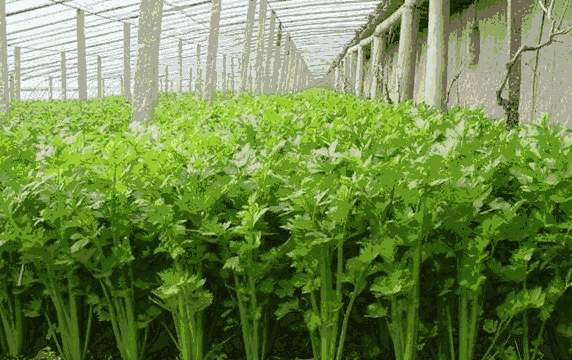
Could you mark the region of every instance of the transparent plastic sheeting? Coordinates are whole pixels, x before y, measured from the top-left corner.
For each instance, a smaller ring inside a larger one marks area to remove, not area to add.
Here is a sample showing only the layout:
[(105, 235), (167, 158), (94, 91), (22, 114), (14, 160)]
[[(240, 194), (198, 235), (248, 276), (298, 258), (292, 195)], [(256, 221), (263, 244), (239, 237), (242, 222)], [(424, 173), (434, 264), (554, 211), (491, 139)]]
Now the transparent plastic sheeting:
[[(48, 99), (49, 76), (52, 76), (53, 96), (57, 100), (61, 87), (61, 51), (65, 51), (68, 98), (78, 98), (78, 93), (69, 89), (78, 89), (78, 79), (76, 11), (81, 8), (85, 15), (85, 30), (88, 97), (97, 97), (97, 57), (101, 56), (105, 95), (122, 93), (120, 86), (123, 73), (123, 49), (124, 23), (131, 23), (131, 90), (137, 59), (137, 38), (139, 22), (140, 1), (119, 0), (109, 1), (75, 0), (6, 0), (6, 13), (8, 65), (9, 72), (14, 71), (14, 50), (17, 45), (21, 48), (21, 99)], [(333, 60), (355, 36), (355, 32), (368, 21), (368, 17), (380, 1), (363, 1), (269, 0), (264, 35), (267, 48), (272, 10), (277, 16), (275, 35), (281, 23), (282, 34), (289, 33), (313, 75), (317, 78), (324, 76)], [(193, 78), (196, 78), (197, 58), (197, 44), (201, 45), (201, 65), (205, 74), (212, 1), (164, 0), (159, 57), (159, 76), (164, 78), (168, 64), (169, 79), (173, 81), (173, 89), (178, 89), (179, 76), (178, 53), (178, 40), (183, 39), (183, 88), (188, 89), (189, 69), (193, 68)], [(235, 88), (240, 83), (237, 68), (245, 43), (246, 20), (249, 0), (222, 0), (219, 42), (217, 58), (217, 88), (221, 88), (221, 71), (223, 64), (223, 54), (227, 54), (227, 74), (230, 74), (230, 57), (235, 58)], [(253, 73), (257, 44), (260, 0), (257, 1), (250, 54), (250, 68)], [(41, 89), (34, 92), (25, 89)]]

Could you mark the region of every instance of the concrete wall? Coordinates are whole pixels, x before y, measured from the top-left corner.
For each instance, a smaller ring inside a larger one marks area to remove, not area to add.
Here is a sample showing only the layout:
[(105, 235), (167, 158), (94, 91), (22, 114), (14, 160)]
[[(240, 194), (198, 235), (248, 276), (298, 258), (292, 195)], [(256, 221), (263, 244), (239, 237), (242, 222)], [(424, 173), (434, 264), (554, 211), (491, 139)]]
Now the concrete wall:
[[(506, 29), (506, 19), (507, 3), (500, 0), (482, 0), (460, 13), (452, 14), (450, 18), (449, 34), (448, 89), (457, 74), (462, 72), (450, 91), (449, 107), (458, 104), (473, 107), (484, 106), (485, 113), (490, 116), (504, 118), (504, 110), (496, 104), (496, 93), (506, 73), (508, 35)], [(572, 52), (572, 32), (558, 37), (563, 43), (554, 43), (540, 50), (538, 73), (538, 84), (534, 117), (538, 118), (544, 113), (552, 113), (551, 122), (557, 122), (572, 127), (572, 68), (569, 63)], [(533, 0), (522, 0), (522, 45), (536, 46), (541, 26), (542, 12), (537, 2)], [(527, 122), (531, 120), (533, 70), (536, 52), (524, 52), (522, 58), (522, 70), (520, 112), (520, 122)], [(415, 103), (423, 102), (425, 98), (425, 75), (427, 63), (427, 29), (419, 32), (416, 46)], [(383, 65), (388, 73), (390, 96), (393, 101), (397, 100), (395, 71), (399, 46), (393, 45), (386, 50), (385, 60)], [(477, 66), (469, 66), (470, 56), (467, 46), (469, 33), (472, 29), (476, 8), (480, 32), (480, 54)], [(368, 97), (372, 81), (372, 75), (370, 70), (371, 58), (365, 62), (364, 95)], [(557, 1), (553, 16), (559, 20), (563, 10), (564, 1)], [(563, 19), (563, 29), (572, 25), (572, 10), (569, 9)], [(546, 18), (541, 43), (547, 40), (551, 25)], [(352, 94), (354, 88), (355, 80), (352, 84)], [(503, 97), (508, 97), (505, 89)]]

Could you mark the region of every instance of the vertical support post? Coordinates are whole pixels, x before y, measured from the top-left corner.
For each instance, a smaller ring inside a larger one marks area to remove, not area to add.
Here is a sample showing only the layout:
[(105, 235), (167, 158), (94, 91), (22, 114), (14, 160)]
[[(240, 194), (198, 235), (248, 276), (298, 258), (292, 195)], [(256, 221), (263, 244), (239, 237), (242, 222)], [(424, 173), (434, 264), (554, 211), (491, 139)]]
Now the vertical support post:
[(8, 72), (7, 49), (6, 22), (5, 0), (1, 0), (0, 3), (0, 73), (1, 71), (0, 80), (0, 111), (1, 115), (6, 115), (8, 112), (8, 95)]
[(293, 54), (292, 74), (291, 75), (290, 88), (293, 92), (297, 90), (296, 85), (297, 72), (299, 61), (297, 48), (295, 46)]
[(266, 51), (265, 68), (264, 76), (265, 82), (265, 89), (263, 90), (265, 93), (269, 93), (273, 92), (272, 88), (273, 86), (273, 82), (271, 78), (271, 62), (274, 57), (275, 52), (274, 51), (275, 26), (276, 20), (276, 15), (274, 11), (271, 11), (270, 31), (269, 36), (267, 52)]
[(235, 58), (231, 57), (231, 78), (230, 80), (231, 90), (234, 94), (235, 88), (235, 78), (234, 63), (234, 59)]
[(210, 30), (208, 48), (208, 53), (206, 75), (206, 99), (209, 104), (212, 105), (216, 89), (217, 78), (216, 65), (218, 49), (220, 16), (221, 12), (221, 0), (212, 0), (212, 7), (210, 23)]
[(182, 86), (183, 80), (183, 69), (182, 50), (182, 39), (179, 39), (179, 60), (179, 82), (178, 91), (179, 95), (181, 95), (183, 90), (182, 91), (183, 84)]
[(157, 94), (159, 55), (160, 40), (162, 17), (163, 0), (141, 0), (139, 24), (138, 37), (138, 55), (134, 86), (132, 113), (132, 121), (139, 123), (144, 123), (150, 121), (154, 116), (154, 105), (157, 99)]
[(287, 59), (286, 74), (286, 78), (285, 76), (286, 81), (285, 85), (286, 85), (285, 91), (288, 92), (291, 90), (290, 84), (292, 75), (293, 64), (294, 54), (294, 43), (289, 33), (288, 35), (288, 54)]
[(102, 79), (101, 83), (102, 93), (102, 97), (106, 96), (105, 95), (104, 93), (104, 89), (105, 85), (104, 87), (105, 81), (105, 79)]
[(124, 86), (123, 77), (121, 76), (119, 76), (120, 83), (121, 89), (121, 96), (125, 97)]
[(402, 14), (400, 37), (397, 68), (398, 72), (397, 77), (399, 102), (413, 99), (414, 95), (415, 58), (415, 52), (417, 35), (419, 24), (419, 13), (414, 7), (405, 3), (405, 9)]
[[(516, 61), (511, 70), (508, 77), (508, 107), (502, 106), (505, 110), (507, 117), (506, 125), (509, 130), (513, 128), (519, 124), (519, 113), (520, 97), (522, 57), (519, 57)], [(507, 26), (508, 38), (507, 55), (509, 60), (512, 59), (520, 47), (522, 40), (522, 2), (517, 0), (508, 0), (507, 13)]]
[(169, 91), (169, 65), (166, 65), (165, 69), (166, 73), (165, 78), (165, 93), (168, 93)]
[(130, 52), (130, 23), (124, 23), (124, 76), (123, 74), (124, 82), (124, 96), (126, 100), (130, 102), (132, 101), (131, 92), (131, 75)]
[(61, 62), (62, 78), (61, 82), (62, 86), (61, 90), (62, 92), (62, 98), (64, 102), (67, 101), (67, 93), (66, 74), (65, 57), (65, 53), (63, 50), (61, 53)]
[(427, 44), (427, 62), (425, 98), (427, 104), (439, 108), (446, 112), (446, 95), (448, 63), (448, 41), (450, 2), (449, 0), (429, 0), (429, 18)]
[(261, 0), (259, 14), (259, 22), (257, 51), (255, 67), (256, 71), (256, 80), (255, 93), (259, 95), (263, 92), (263, 87), (265, 79), (264, 72), (264, 66), (263, 61), (265, 61), (264, 48), (264, 32), (266, 24), (267, 6), (267, 0)]
[(280, 80), (280, 93), (284, 92), (288, 90), (286, 86), (287, 78), (288, 75), (290, 46), (290, 36), (288, 32), (286, 35), (286, 40), (284, 46), (284, 55), (282, 58), (282, 68)]
[(362, 46), (358, 46), (357, 57), (356, 71), (356, 75), (355, 92), (356, 96), (362, 96), (363, 92), (363, 86), (364, 76), (363, 72), (364, 54), (363, 48)]
[(78, 9), (76, 14), (77, 28), (77, 36), (78, 58), (78, 99), (82, 101), (87, 99), (87, 77), (86, 54), (86, 47), (85, 32), (84, 27), (85, 25), (84, 12)]
[(197, 44), (197, 78), (195, 88), (196, 93), (199, 98), (202, 98), (202, 71), (200, 48), (200, 44)]
[(298, 49), (296, 52), (296, 64), (294, 76), (294, 81), (292, 86), (294, 91), (299, 91), (300, 89), (300, 75), (301, 77), (302, 62), (301, 53)]
[(20, 58), (21, 48), (19, 47), (15, 47), (14, 57), (15, 57), (14, 63), (15, 67), (15, 81), (14, 85), (15, 89), (15, 97), (16, 101), (20, 101), (21, 99), (21, 56)]
[(98, 56), (97, 65), (97, 72), (98, 90), (98, 98), (101, 99), (102, 99), (102, 86), (101, 67), (101, 58), (102, 57)]
[(281, 60), (282, 62), (281, 55), (281, 51), (283, 47), (283, 41), (281, 41), (281, 35), (280, 28), (280, 24), (276, 36), (276, 45), (274, 48), (274, 60), (272, 78), (272, 90), (275, 94), (279, 92), (280, 70)]
[(192, 67), (190, 67), (189, 72), (189, 91), (191, 94), (192, 90)]
[[(371, 99), (375, 99), (378, 94), (378, 90), (382, 84), (383, 74), (383, 61), (385, 53), (385, 42), (383, 37), (374, 36), (374, 40), (372, 56), (373, 79), (371, 89)], [(383, 89), (380, 90), (383, 92)]]
[(339, 86), (339, 68), (336, 66), (334, 70), (335, 72), (335, 82), (334, 86), (335, 90), (338, 90)]
[(351, 93), (352, 85), (351, 87), (352, 81), (351, 82), (352, 74), (352, 56), (351, 52), (346, 55), (345, 63), (346, 61), (346, 87), (345, 92), (347, 93)]
[(52, 76), (49, 76), (49, 101), (53, 101), (53, 85)]
[(242, 58), (241, 78), (241, 82), (240, 91), (247, 91), (247, 85), (249, 70), (250, 53), (252, 38), (252, 33), (254, 24), (254, 20), (256, 4), (256, 0), (249, 0), (249, 5), (247, 15), (246, 28), (246, 32), (245, 36), (246, 40), (243, 51)]
[(227, 80), (226, 67), (227, 69), (226, 60), (226, 54), (223, 54), (223, 60), (222, 79), (222, 90), (224, 95), (228, 94), (227, 93), (228, 88), (227, 87)]
[(358, 52), (354, 51), (350, 54), (350, 60), (349, 58), (350, 64), (350, 72), (349, 70), (350, 76), (350, 84), (351, 86), (349, 92), (352, 93), (351, 89), (354, 89), (354, 93), (355, 95), (355, 90), (356, 82), (355, 82), (357, 71), (357, 60), (357, 53)]

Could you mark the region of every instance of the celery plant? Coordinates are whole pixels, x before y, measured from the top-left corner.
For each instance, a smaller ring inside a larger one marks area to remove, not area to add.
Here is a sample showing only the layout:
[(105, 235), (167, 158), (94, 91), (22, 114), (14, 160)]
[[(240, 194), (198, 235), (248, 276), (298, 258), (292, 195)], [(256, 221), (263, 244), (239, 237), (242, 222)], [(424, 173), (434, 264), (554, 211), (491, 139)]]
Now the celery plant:
[[(11, 292), (7, 291), (9, 282), (7, 278), (8, 278), (9, 273), (8, 270), (4, 276), (6, 280), (1, 282), (2, 283), (2, 287), (0, 295), (0, 319), (2, 322), (2, 331), (0, 331), (0, 343), (3, 349), (8, 352), (9, 355), (14, 356), (20, 355), (24, 339), (23, 338), (24, 333), (23, 329), (25, 320), (23, 316), (22, 302), (19, 294), (13, 295)], [(0, 264), (4, 267), (8, 268), (10, 264), (6, 264), (4, 260), (0, 259)], [(24, 266), (22, 263), (21, 268), (23, 274)]]
[[(364, 177), (355, 174), (351, 177), (338, 180), (327, 176), (323, 178), (316, 176), (317, 180), (323, 184), (329, 180), (328, 187), (338, 190), (335, 195), (331, 194), (326, 200), (322, 200), (329, 190), (316, 191), (312, 184), (302, 184), (305, 188), (282, 200), (290, 199), (295, 204), (286, 204), (290, 211), (303, 211), (303, 216), (297, 215), (284, 228), (291, 230), (296, 244), (296, 250), (288, 254), (294, 261), (293, 265), (301, 271), (300, 284), (304, 284), (303, 292), (310, 292), (312, 310), (306, 314), (305, 319), (312, 338), (312, 343), (315, 357), (322, 360), (341, 360), (349, 314), (355, 299), (364, 289), (365, 279), (374, 269), (369, 265), (375, 257), (372, 247), (367, 247), (359, 257), (348, 260), (347, 273), (343, 273), (343, 242), (349, 238), (346, 229), (349, 217), (360, 194), (359, 188), (365, 185)], [(341, 286), (342, 282), (351, 282), (354, 287), (341, 329), (338, 329), (338, 321), (342, 305), (342, 295)], [(330, 269), (333, 255), (337, 255), (337, 268), (334, 275)], [(315, 338), (319, 333), (320, 345), (316, 344)], [(330, 149), (330, 156), (335, 150), (335, 142)]]

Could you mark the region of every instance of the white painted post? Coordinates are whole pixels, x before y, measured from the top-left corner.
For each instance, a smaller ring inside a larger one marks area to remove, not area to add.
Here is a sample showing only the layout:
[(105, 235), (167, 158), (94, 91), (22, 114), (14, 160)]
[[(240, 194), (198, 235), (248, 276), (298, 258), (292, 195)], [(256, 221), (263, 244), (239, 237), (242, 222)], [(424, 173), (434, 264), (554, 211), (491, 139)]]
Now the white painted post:
[(165, 69), (166, 73), (165, 78), (165, 92), (168, 93), (169, 91), (169, 65), (166, 65)]
[(15, 97), (16, 101), (20, 101), (21, 99), (21, 56), (20, 58), (21, 48), (19, 47), (15, 47), (14, 58), (15, 58), (14, 62), (15, 70)]
[(276, 41), (275, 43), (273, 57), (274, 58), (272, 78), (272, 93), (279, 93), (280, 70), (281, 60), (281, 51), (283, 47), (283, 40), (279, 46), (278, 41), (279, 31), (276, 31), (276, 40), (273, 39), (273, 42)]
[(62, 78), (61, 82), (62, 86), (62, 97), (63, 101), (67, 101), (67, 93), (66, 74), (65, 57), (65, 53), (63, 50), (61, 53), (61, 62)]
[(299, 59), (298, 63), (298, 67), (296, 79), (296, 87), (298, 90), (302, 90), (302, 82), (304, 63), (304, 59), (303, 59), (301, 51), (299, 49), (298, 53), (298, 57)]
[(123, 74), (124, 80), (124, 96), (126, 100), (130, 102), (132, 101), (131, 92), (131, 79), (130, 48), (130, 23), (124, 23), (124, 76)]
[(138, 55), (134, 86), (132, 113), (132, 121), (139, 123), (144, 123), (150, 121), (154, 116), (154, 104), (157, 98), (159, 51), (162, 18), (163, 0), (142, 0), (140, 8), (139, 28), (138, 35)]
[(200, 46), (201, 45), (197, 44), (197, 79), (195, 89), (198, 97), (202, 99), (202, 72), (200, 54)]
[(284, 44), (284, 50), (281, 63), (281, 71), (279, 83), (280, 91), (282, 93), (288, 90), (286, 86), (287, 79), (288, 73), (289, 58), (290, 46), (290, 37), (289, 33), (286, 33), (286, 38)]
[(335, 70), (335, 84), (334, 86), (335, 90), (339, 90), (339, 68), (336, 66), (334, 70)]
[(212, 0), (212, 9), (211, 13), (208, 52), (206, 74), (206, 99), (209, 104), (212, 105), (216, 87), (217, 77), (216, 66), (218, 47), (219, 30), (221, 7), (221, 0)]
[(98, 70), (97, 68), (98, 94), (98, 98), (101, 99), (102, 99), (102, 87), (101, 68), (101, 58), (102, 57), (98, 56), (97, 64)]
[(235, 88), (235, 80), (234, 63), (234, 58), (232, 57), (230, 58), (231, 62), (231, 78), (230, 80), (231, 90), (234, 94)]
[(53, 99), (53, 95), (52, 76), (49, 76), (49, 101), (52, 101)]
[(263, 91), (266, 93), (272, 93), (273, 83), (271, 77), (271, 62), (275, 53), (274, 46), (276, 15), (273, 10), (271, 12), (271, 16), (269, 37), (267, 50), (265, 60), (265, 64), (264, 81), (265, 87)]
[(364, 78), (363, 73), (364, 53), (363, 48), (362, 46), (358, 46), (357, 56), (356, 73), (355, 92), (356, 96), (361, 96), (363, 91), (363, 82)]
[(256, 4), (256, 0), (249, 0), (249, 5), (247, 14), (246, 29), (246, 35), (245, 33), (246, 42), (245, 42), (242, 56), (242, 60), (241, 77), (240, 75), (241, 82), (240, 91), (246, 91), (249, 72), (250, 48), (251, 50), (252, 36)]
[(450, 1), (444, 0), (429, 0), (429, 17), (427, 41), (427, 57), (425, 99), (427, 104), (441, 109), (446, 112), (447, 65), (448, 59), (448, 41)]
[(189, 91), (191, 94), (192, 90), (192, 67), (190, 67), (189, 72)]
[(259, 95), (264, 91), (263, 86), (265, 81), (264, 70), (264, 63), (263, 63), (266, 59), (264, 52), (264, 32), (266, 23), (267, 7), (267, 0), (261, 0), (259, 14), (259, 18), (258, 39), (256, 61), (255, 65), (256, 73), (256, 80), (255, 93)]
[(293, 51), (291, 52), (292, 56), (290, 69), (289, 84), (289, 89), (292, 91), (296, 91), (295, 86), (296, 80), (295, 82), (297, 68), (298, 64), (297, 52), (297, 48), (293, 42)]
[(399, 101), (412, 100), (414, 96), (415, 64), (415, 51), (417, 35), (419, 23), (419, 13), (413, 6), (406, 6), (402, 14), (397, 68), (398, 96)]
[(9, 86), (9, 101), (12, 101), (14, 98), (14, 75), (11, 71), (9, 78), (10, 83)]
[(182, 93), (183, 73), (182, 75), (183, 69), (182, 50), (182, 39), (179, 39), (179, 81), (178, 92), (180, 96)]
[(226, 54), (223, 54), (223, 61), (222, 78), (222, 82), (223, 94), (226, 95), (227, 93), (227, 85), (226, 62)]
[(289, 93), (290, 89), (290, 78), (292, 75), (292, 61), (294, 53), (294, 43), (291, 38), (289, 33), (288, 38), (286, 46), (287, 51), (285, 61), (286, 63), (284, 67), (285, 73), (284, 79), (286, 80), (284, 83), (284, 91)]
[(375, 99), (377, 96), (377, 90), (380, 84), (378, 78), (381, 78), (383, 74), (382, 68), (383, 64), (383, 58), (385, 50), (385, 43), (384, 38), (374, 35), (374, 40), (372, 55), (372, 59), (373, 79), (370, 92), (371, 96), (370, 95), (371, 99)]
[(86, 56), (85, 25), (84, 12), (78, 9), (76, 13), (77, 29), (78, 62), (78, 100), (87, 100), (87, 75)]
[(1, 74), (0, 79), (0, 111), (2, 115), (6, 115), (8, 111), (8, 72), (7, 49), (6, 23), (5, 0), (1, 0), (0, 3), (0, 70)]

